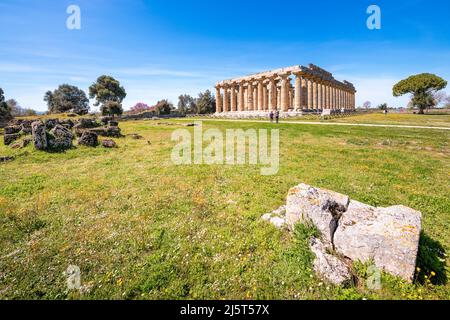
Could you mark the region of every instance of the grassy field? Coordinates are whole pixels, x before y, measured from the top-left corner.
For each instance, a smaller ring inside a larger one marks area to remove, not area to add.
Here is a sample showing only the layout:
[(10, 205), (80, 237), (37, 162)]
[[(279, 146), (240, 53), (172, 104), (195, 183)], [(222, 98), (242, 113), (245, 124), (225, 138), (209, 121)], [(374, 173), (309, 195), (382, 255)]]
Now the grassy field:
[[(176, 125), (159, 125), (154, 121), (121, 122), (123, 134), (136, 133), (144, 136), (144, 140), (116, 139), (119, 147), (114, 149), (76, 147), (64, 153), (46, 153), (35, 151), (32, 146), (16, 151), (0, 143), (0, 155), (16, 155), (16, 160), (0, 165), (0, 299), (335, 299), (450, 299), (450, 286), (447, 282), (450, 272), (445, 253), (450, 251), (449, 219), (450, 215), (450, 131), (388, 128), (344, 127), (256, 123), (204, 122), (204, 128), (279, 128), (281, 139), (280, 172), (274, 176), (261, 176), (259, 166), (230, 166), (216, 165), (174, 166), (169, 156), (175, 143), (170, 140), (172, 132), (186, 122), (168, 121)], [(299, 226), (294, 235), (278, 230), (260, 219), (261, 215), (283, 205), (289, 188), (303, 182), (347, 194), (354, 199), (378, 206), (404, 204), (423, 212), (424, 235), (421, 242), (418, 281), (412, 285), (383, 274), (381, 291), (372, 291), (365, 287), (365, 266), (356, 266), (354, 271), (361, 281), (348, 288), (331, 286), (317, 279), (311, 269), (311, 254), (307, 248), (308, 230)], [(67, 291), (65, 272), (70, 264), (81, 267), (83, 291)], [(449, 116), (440, 116), (426, 125), (449, 125)], [(402, 124), (415, 124), (411, 121), (402, 120)], [(375, 114), (371, 121), (380, 121)]]

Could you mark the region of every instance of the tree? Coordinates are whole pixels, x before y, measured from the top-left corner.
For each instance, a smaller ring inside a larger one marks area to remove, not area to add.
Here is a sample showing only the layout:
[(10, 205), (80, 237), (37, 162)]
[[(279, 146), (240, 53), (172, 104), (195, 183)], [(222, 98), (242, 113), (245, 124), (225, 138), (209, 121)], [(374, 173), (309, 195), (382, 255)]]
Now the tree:
[(59, 88), (53, 91), (54, 92), (49, 91), (45, 93), (44, 99), (47, 103), (48, 109), (50, 113), (57, 113), (72, 112), (81, 115), (87, 114), (89, 111), (89, 101), (84, 91), (75, 86), (72, 86), (67, 84), (63, 84), (58, 87)]
[(158, 115), (166, 115), (170, 114), (172, 109), (173, 109), (173, 104), (169, 102), (167, 101), (169, 100), (163, 99), (165, 100), (158, 101), (158, 102), (155, 106), (155, 110)]
[(119, 81), (110, 76), (103, 75), (98, 78), (96, 82), (92, 84), (89, 88), (89, 95), (91, 99), (96, 99), (95, 106), (98, 106), (107, 102), (112, 101), (117, 102), (120, 104), (127, 95), (125, 89), (121, 86)]
[(412, 94), (412, 102), (415, 107), (419, 108), (420, 114), (424, 114), (424, 110), (430, 107), (435, 106), (435, 102), (433, 98), (433, 94), (438, 91), (443, 89), (447, 86), (447, 82), (443, 79), (433, 74), (425, 73), (422, 74), (414, 75), (397, 83), (393, 88), (393, 94), (396, 98), (405, 94)]
[(182, 114), (187, 113), (193, 113), (195, 112), (197, 107), (196, 104), (196, 100), (192, 97), (189, 95), (185, 94), (179, 96), (178, 109)]
[(370, 101), (366, 101), (365, 103), (364, 101), (363, 108), (366, 109), (370, 109), (371, 107), (371, 102)]
[(207, 114), (214, 113), (216, 110), (216, 103), (214, 95), (212, 95), (211, 91), (207, 90), (203, 93), (199, 93), (199, 95), (197, 99), (197, 113), (200, 114)]
[(388, 106), (387, 103), (382, 103), (384, 104), (380, 104), (378, 107), (378, 109), (383, 110), (381, 111), (385, 111), (388, 110)]
[(141, 113), (146, 111), (150, 111), (154, 110), (154, 107), (151, 107), (144, 103), (138, 102), (140, 103), (138, 103), (130, 109), (129, 113), (134, 113), (136, 114)]
[(5, 101), (4, 92), (0, 87), (0, 121), (6, 121), (12, 119), (11, 110), (6, 102)]
[(123, 111), (122, 104), (116, 101), (107, 101), (101, 105), (100, 109), (102, 113), (102, 115), (108, 115), (113, 117), (114, 119), (114, 115), (118, 115), (119, 116), (123, 114)]
[(446, 99), (448, 98), (445, 92), (443, 91), (439, 91), (434, 93), (433, 92), (433, 97), (435, 106), (439, 107), (441, 104), (445, 103)]

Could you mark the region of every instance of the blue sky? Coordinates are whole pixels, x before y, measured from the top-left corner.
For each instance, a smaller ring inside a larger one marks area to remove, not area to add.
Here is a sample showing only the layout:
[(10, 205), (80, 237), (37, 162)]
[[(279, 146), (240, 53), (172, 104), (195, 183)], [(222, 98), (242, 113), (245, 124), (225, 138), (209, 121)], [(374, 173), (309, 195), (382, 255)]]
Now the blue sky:
[[(195, 95), (206, 89), (213, 89), (214, 83), (220, 80), (291, 65), (314, 63), (332, 72), (337, 79), (353, 82), (358, 90), (357, 101), (359, 105), (368, 100), (374, 105), (386, 102), (397, 107), (406, 105), (408, 98), (392, 98), (392, 85), (403, 78), (416, 73), (433, 72), (450, 81), (450, 2), (446, 0), (367, 1), (363, 0), (290, 1), (236, 0), (219, 1), (137, 0), (0, 0), (0, 84), (8, 98), (14, 98), (23, 106), (45, 111), (44, 93), (63, 83), (73, 84), (87, 91), (89, 86), (99, 75), (108, 74), (118, 78), (129, 93), (123, 104), (127, 109), (137, 102), (152, 104), (166, 97), (176, 104), (178, 95), (184, 93)], [(367, 7), (375, 3), (381, 8), (382, 30), (370, 30), (366, 27)], [(73, 3), (81, 8), (81, 30), (66, 29), (67, 7)]]

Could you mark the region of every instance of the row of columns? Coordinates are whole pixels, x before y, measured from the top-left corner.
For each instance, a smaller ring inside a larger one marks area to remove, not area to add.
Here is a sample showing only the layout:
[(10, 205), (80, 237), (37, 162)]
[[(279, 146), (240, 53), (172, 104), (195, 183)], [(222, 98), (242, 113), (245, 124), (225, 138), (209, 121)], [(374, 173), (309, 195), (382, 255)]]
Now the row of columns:
[(216, 86), (216, 107), (218, 113), (225, 112), (248, 111), (273, 111), (278, 110), (286, 112), (291, 110), (300, 111), (310, 111), (327, 109), (338, 110), (354, 110), (356, 105), (355, 100), (355, 90), (338, 82), (325, 80), (307, 75), (301, 74), (295, 74), (294, 86), (291, 85), (291, 81), (290, 74), (282, 74), (271, 77), (254, 78), (247, 80), (238, 81)]

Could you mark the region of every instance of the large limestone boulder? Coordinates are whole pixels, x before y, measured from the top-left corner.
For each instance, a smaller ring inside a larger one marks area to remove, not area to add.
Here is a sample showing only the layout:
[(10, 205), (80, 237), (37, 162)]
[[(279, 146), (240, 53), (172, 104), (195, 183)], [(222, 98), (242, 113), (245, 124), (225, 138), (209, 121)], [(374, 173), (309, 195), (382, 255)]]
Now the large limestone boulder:
[(7, 134), (15, 134), (19, 133), (22, 129), (23, 128), (19, 125), (10, 125), (12, 126), (8, 126), (4, 128), (4, 133)]
[(414, 276), (421, 230), (421, 213), (410, 208), (402, 206), (395, 206), (387, 208), (377, 208), (352, 200), (346, 212), (342, 215), (337, 229), (334, 235), (334, 244), (336, 251), (355, 261), (369, 262), (372, 259), (377, 267), (384, 270), (389, 273), (404, 278), (405, 280), (412, 281)]
[(72, 146), (72, 141), (74, 137), (71, 131), (65, 127), (59, 124), (57, 124), (49, 133), (47, 139), (48, 137), (48, 147), (53, 150), (63, 150), (70, 149)]
[(301, 184), (289, 190), (286, 206), (286, 219), (288, 225), (292, 230), (297, 222), (312, 222), (318, 229), (321, 233), (325, 241), (329, 243), (333, 243), (333, 235), (338, 225), (338, 222), (343, 212), (347, 210), (350, 201), (349, 197), (326, 189), (315, 188), (305, 184)]
[(41, 150), (46, 150), (48, 146), (46, 127), (43, 122), (39, 121), (36, 121), (32, 123), (32, 133), (34, 144), (36, 149)]
[(352, 277), (349, 266), (346, 263), (329, 252), (331, 248), (323, 243), (322, 241), (316, 238), (312, 238), (310, 241), (310, 248), (316, 257), (313, 263), (314, 269), (315, 272), (324, 279), (333, 284), (338, 285), (345, 285), (351, 282)]

